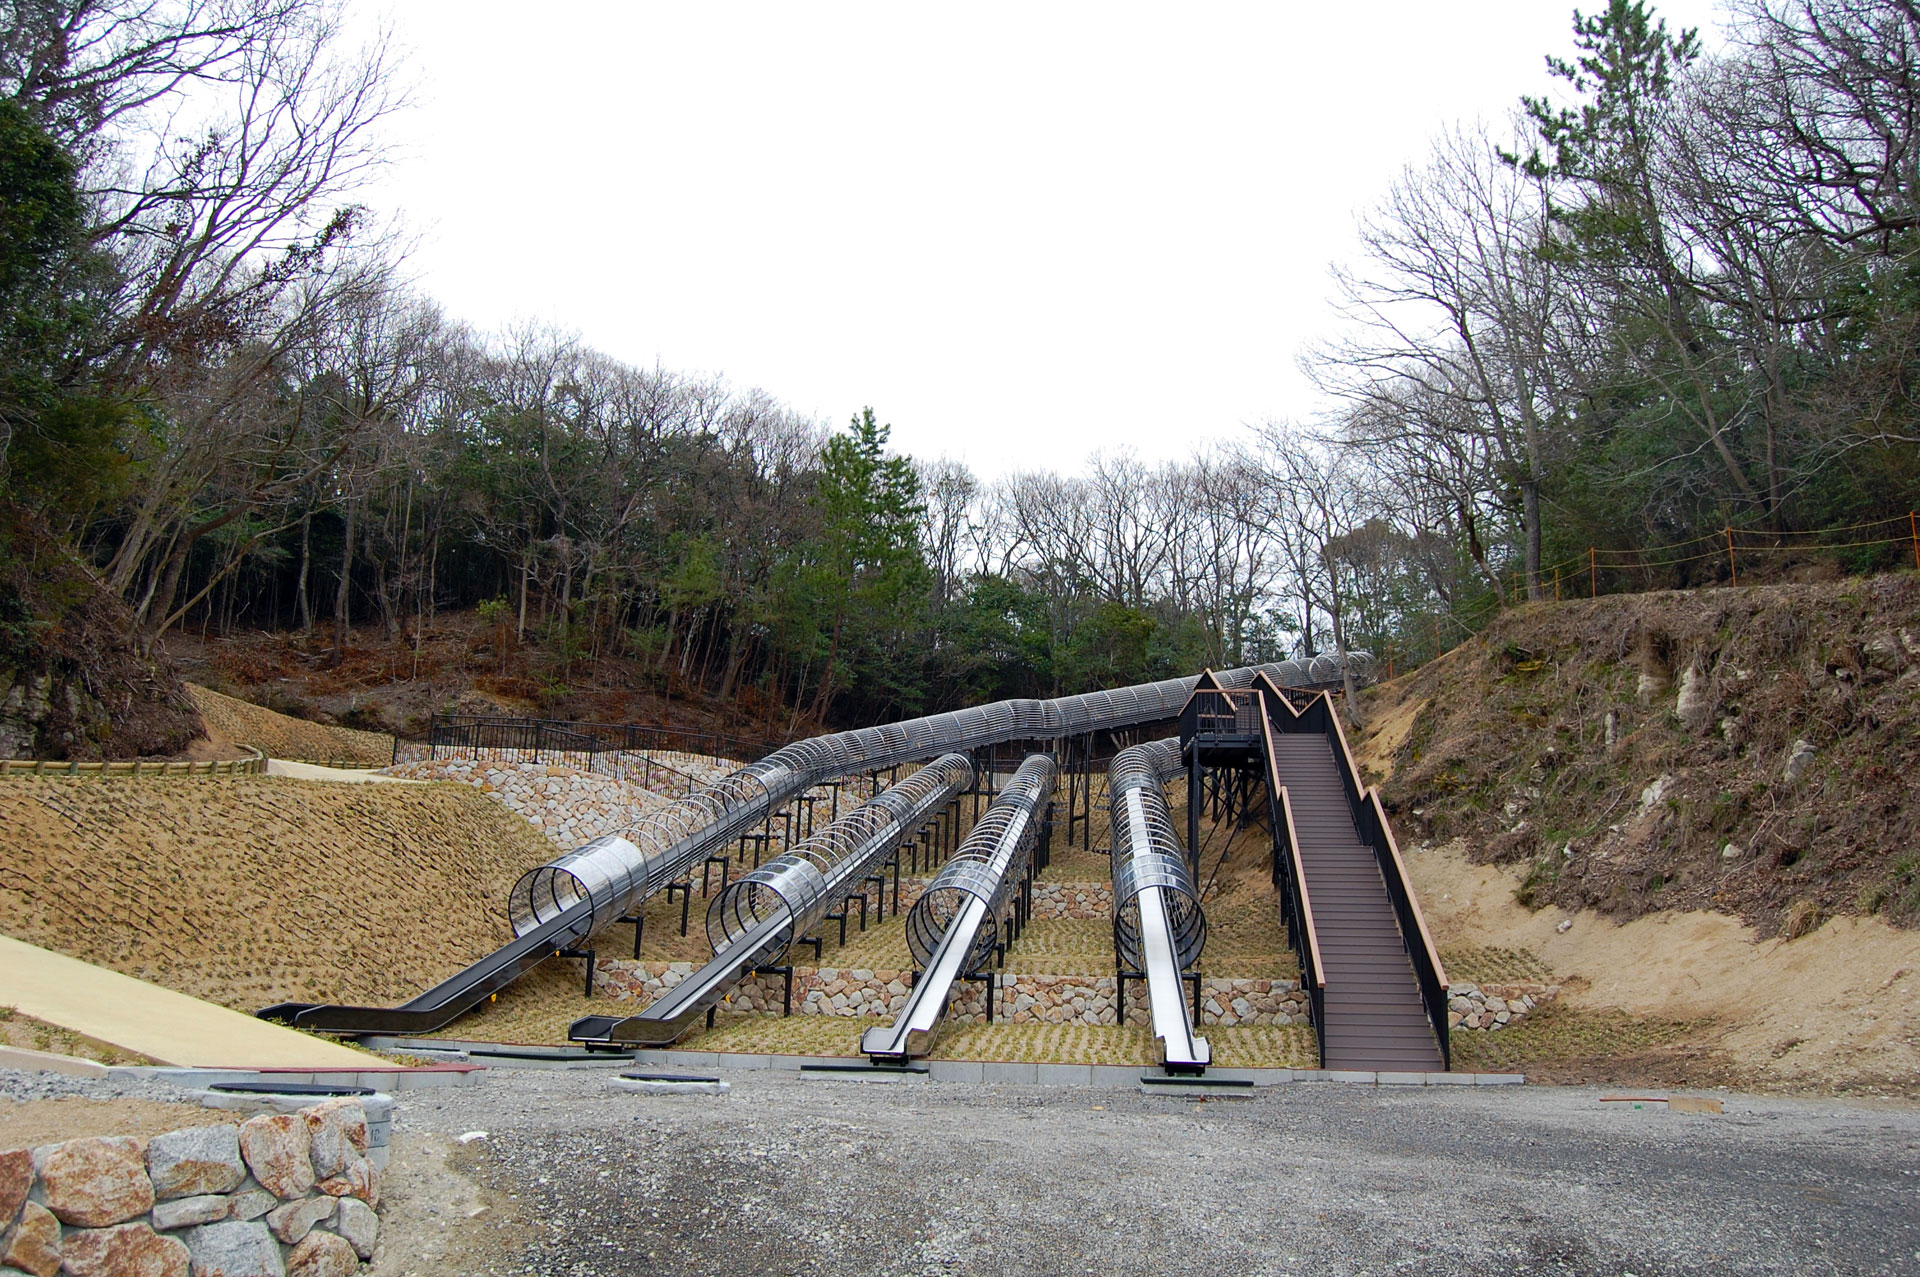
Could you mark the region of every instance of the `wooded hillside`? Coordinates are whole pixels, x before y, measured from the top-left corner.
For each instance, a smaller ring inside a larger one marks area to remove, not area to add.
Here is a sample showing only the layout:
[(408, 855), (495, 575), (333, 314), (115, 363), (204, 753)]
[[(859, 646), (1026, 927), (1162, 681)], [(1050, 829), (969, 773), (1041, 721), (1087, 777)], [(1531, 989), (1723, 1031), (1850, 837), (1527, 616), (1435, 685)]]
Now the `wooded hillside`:
[[(1578, 19), (1551, 98), (1518, 102), (1511, 121), (1446, 130), (1364, 215), (1362, 260), (1339, 278), (1350, 322), (1307, 360), (1334, 407), (1317, 420), (1261, 425), (1162, 466), (1114, 451), (1072, 476), (1022, 472), (988, 484), (951, 461), (899, 456), (872, 408), (836, 431), (757, 389), (614, 360), (561, 330), (472, 331), (405, 284), (399, 247), (355, 194), (387, 154), (407, 75), (387, 47), (349, 42), (335, 0), (37, 0), (7, 6), (0, 81), (0, 495), (10, 533), (0, 560), (0, 662), (11, 685), (46, 678), (98, 700), (71, 617), (117, 616), (160, 716), (182, 705), (155, 641), (174, 629), (301, 628), (346, 649), (353, 625), (374, 621), (401, 644), (442, 609), (480, 609), (490, 626), (542, 647), (555, 686), (615, 655), (663, 687), (786, 707), (794, 716), (866, 722), (1008, 695), (1053, 694), (1352, 644), (1423, 660), (1517, 597), (1677, 586), (1721, 579), (1737, 535), (1751, 573), (1823, 559), (1851, 571), (1890, 567), (1918, 550), (1901, 525), (1920, 502), (1920, 213), (1920, 7), (1908, 0), (1735, 0), (1714, 54), (1635, 0)], [(12, 733), (24, 751), (125, 752), (168, 738), (56, 730), (37, 720)], [(1201, 438), (1230, 423), (1167, 421), (1168, 436)]]

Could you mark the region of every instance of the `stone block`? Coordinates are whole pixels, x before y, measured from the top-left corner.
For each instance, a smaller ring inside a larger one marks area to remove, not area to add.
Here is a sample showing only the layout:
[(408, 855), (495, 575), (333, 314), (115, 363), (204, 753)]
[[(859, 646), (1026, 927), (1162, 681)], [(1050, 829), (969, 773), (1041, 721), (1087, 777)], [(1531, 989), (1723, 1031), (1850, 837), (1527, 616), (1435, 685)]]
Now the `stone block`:
[(220, 1124), (175, 1131), (152, 1138), (146, 1150), (147, 1169), (157, 1201), (182, 1197), (233, 1192), (245, 1178), (246, 1170), (240, 1156), (237, 1127), (231, 1124)]
[(335, 1199), (328, 1196), (318, 1196), (287, 1202), (270, 1211), (265, 1218), (268, 1228), (280, 1242), (290, 1245), (298, 1243), (318, 1224), (332, 1218), (337, 1208)]
[(159, 1235), (145, 1221), (104, 1228), (75, 1230), (65, 1238), (63, 1250), (64, 1272), (71, 1277), (189, 1277), (190, 1259), (187, 1247), (176, 1238)]
[(154, 1192), (146, 1171), (143, 1142), (132, 1137), (90, 1137), (34, 1149), (34, 1167), (40, 1177), (46, 1205), (63, 1223), (79, 1227), (100, 1228), (121, 1223), (147, 1213), (154, 1205)]
[(0, 1152), (0, 1233), (16, 1219), (32, 1188), (34, 1174), (32, 1154), (25, 1149)]
[(228, 1218), (243, 1221), (248, 1221), (260, 1218), (280, 1204), (280, 1198), (262, 1189), (256, 1188), (230, 1196)]
[(368, 1120), (364, 1107), (353, 1099), (333, 1099), (301, 1112), (310, 1133), (310, 1158), (315, 1176), (320, 1179), (332, 1177), (345, 1168), (351, 1158), (366, 1151), (369, 1146)]
[(317, 1231), (308, 1235), (287, 1257), (287, 1277), (354, 1277), (359, 1268), (359, 1259), (351, 1245), (344, 1239), (334, 1234)]
[(227, 1221), (197, 1227), (186, 1232), (185, 1241), (191, 1256), (193, 1277), (287, 1277), (279, 1246), (264, 1223)]
[(62, 1243), (60, 1222), (51, 1212), (37, 1203), (29, 1201), (16, 1225), (4, 1237), (4, 1247), (0, 1247), (0, 1263), (38, 1277), (56, 1277), (62, 1265)]
[(165, 1231), (221, 1221), (229, 1217), (233, 1199), (223, 1194), (209, 1194), (159, 1202), (154, 1206), (151, 1216), (153, 1228)]
[(378, 1206), (380, 1173), (368, 1158), (356, 1157), (340, 1175), (328, 1178), (318, 1185), (322, 1193), (332, 1197), (350, 1196), (365, 1201), (370, 1205)]
[(1428, 1076), (1425, 1072), (1397, 1071), (1380, 1071), (1377, 1075), (1377, 1082), (1382, 1085), (1409, 1085), (1418, 1086), (1427, 1084)]
[(304, 1196), (316, 1183), (309, 1154), (310, 1136), (305, 1120), (296, 1114), (276, 1114), (251, 1117), (239, 1129), (239, 1146), (248, 1167), (262, 1186), (280, 1198), (289, 1199)]
[(336, 1216), (332, 1224), (333, 1230), (350, 1243), (357, 1255), (363, 1259), (371, 1259), (377, 1241), (379, 1226), (377, 1214), (373, 1208), (360, 1200), (350, 1197), (340, 1199)]

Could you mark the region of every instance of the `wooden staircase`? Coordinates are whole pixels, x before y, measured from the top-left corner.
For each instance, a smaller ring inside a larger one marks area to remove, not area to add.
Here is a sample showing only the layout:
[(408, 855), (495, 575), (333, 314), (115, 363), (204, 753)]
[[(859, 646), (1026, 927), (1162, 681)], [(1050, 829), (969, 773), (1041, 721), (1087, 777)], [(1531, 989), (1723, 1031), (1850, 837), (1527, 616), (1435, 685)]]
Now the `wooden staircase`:
[(1274, 739), (1274, 770), (1288, 790), (1324, 969), (1324, 1067), (1331, 1069), (1441, 1071), (1446, 1066), (1423, 1003), (1419, 983), (1374, 851), (1361, 841), (1341, 781), (1330, 738), (1319, 733), (1279, 734)]

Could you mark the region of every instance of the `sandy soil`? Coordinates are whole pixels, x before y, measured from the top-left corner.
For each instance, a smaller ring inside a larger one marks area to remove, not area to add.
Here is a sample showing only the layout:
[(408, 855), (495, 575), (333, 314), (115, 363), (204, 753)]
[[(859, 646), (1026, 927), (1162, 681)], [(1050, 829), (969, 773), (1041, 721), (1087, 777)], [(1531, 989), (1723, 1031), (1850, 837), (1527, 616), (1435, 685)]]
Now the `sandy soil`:
[(1520, 876), (1507, 868), (1471, 863), (1460, 844), (1409, 852), (1408, 868), (1440, 947), (1481, 946), (1522, 949), (1540, 956), (1564, 983), (1563, 997), (1571, 1007), (1618, 1008), (1633, 1014), (1668, 1019), (1712, 1019), (1722, 1026), (1717, 1046), (1751, 1072), (1754, 1083), (1789, 1087), (1910, 1090), (1920, 1072), (1920, 934), (1867, 918), (1839, 918), (1794, 941), (1764, 940), (1736, 918), (1712, 912), (1660, 913), (1620, 925), (1591, 912), (1571, 913), (1552, 907), (1530, 912), (1513, 899)]
[(125, 1135), (149, 1137), (179, 1129), (242, 1121), (246, 1115), (184, 1103), (166, 1103), (144, 1099), (122, 1098), (99, 1100), (69, 1097), (23, 1101), (0, 1098), (0, 1149), (30, 1148), (37, 1145), (102, 1135)]
[(219, 752), (222, 745), (249, 745), (272, 757), (317, 762), (340, 762), (385, 765), (393, 761), (394, 739), (388, 735), (320, 724), (292, 717), (190, 683), (184, 685), (200, 712), (209, 734), (198, 750), (209, 757), (228, 757), (230, 753)]
[(159, 781), (147, 779), (13, 779), (0, 788), (0, 926), (16, 938), (245, 1011), (282, 999), (391, 1002), (412, 996), (510, 938), (502, 906), (519, 873), (552, 857), (552, 848), (529, 824), (473, 789), (451, 785), (344, 785), (264, 776)]

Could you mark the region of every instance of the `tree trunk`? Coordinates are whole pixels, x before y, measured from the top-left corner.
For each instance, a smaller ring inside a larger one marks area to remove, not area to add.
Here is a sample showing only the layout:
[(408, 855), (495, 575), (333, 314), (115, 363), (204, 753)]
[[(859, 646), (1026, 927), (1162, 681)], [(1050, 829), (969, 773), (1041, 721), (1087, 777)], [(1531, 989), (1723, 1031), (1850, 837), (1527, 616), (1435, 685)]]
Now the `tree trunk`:
[(311, 509), (310, 505), (302, 516), (300, 562), (297, 579), (297, 599), (299, 620), (303, 637), (310, 637), (313, 627), (309, 591), (309, 580), (311, 560), (311, 546), (310, 535)]
[(1540, 486), (1537, 478), (1529, 477), (1521, 482), (1524, 527), (1526, 592), (1528, 600), (1539, 601), (1543, 596), (1541, 576), (1542, 540)]
[(330, 661), (330, 666), (339, 667), (344, 661), (348, 644), (351, 618), (350, 612), (351, 575), (353, 561), (357, 506), (350, 497), (346, 502), (345, 531), (339, 577), (334, 604), (334, 646)]

